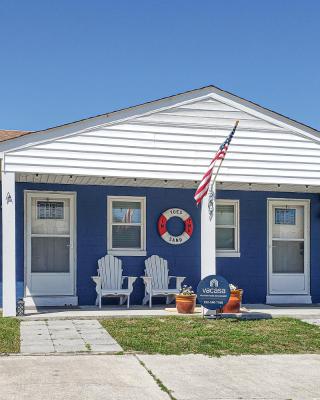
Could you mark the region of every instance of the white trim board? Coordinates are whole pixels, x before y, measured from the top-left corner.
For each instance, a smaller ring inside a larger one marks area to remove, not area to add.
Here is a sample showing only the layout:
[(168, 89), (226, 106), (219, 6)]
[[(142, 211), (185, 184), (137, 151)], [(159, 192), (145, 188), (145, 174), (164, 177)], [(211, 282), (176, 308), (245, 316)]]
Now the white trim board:
[(2, 171), (2, 241), (2, 247), (3, 251), (2, 258), (2, 282), (3, 316), (16, 316), (16, 194), (15, 173), (6, 173)]
[(312, 299), (310, 295), (267, 295), (266, 298), (266, 304), (274, 305), (281, 304), (310, 304), (312, 303)]
[(25, 306), (28, 307), (52, 307), (57, 306), (55, 307), (72, 306), (77, 306), (78, 304), (78, 297), (76, 296), (26, 296), (28, 297), (24, 297)]
[[(165, 189), (168, 188), (195, 189), (198, 187), (199, 181), (181, 180), (144, 179), (95, 176), (82, 175), (46, 174), (32, 174), (18, 173), (16, 176), (16, 182), (24, 182), (50, 184), (63, 184), (68, 185), (72, 184), (81, 185), (123, 186), (138, 187), (157, 187)], [(320, 193), (320, 186), (297, 185), (277, 184), (273, 183), (267, 184), (232, 182), (223, 182), (217, 181), (217, 191), (222, 190), (259, 191), (283, 192), (310, 193)]]

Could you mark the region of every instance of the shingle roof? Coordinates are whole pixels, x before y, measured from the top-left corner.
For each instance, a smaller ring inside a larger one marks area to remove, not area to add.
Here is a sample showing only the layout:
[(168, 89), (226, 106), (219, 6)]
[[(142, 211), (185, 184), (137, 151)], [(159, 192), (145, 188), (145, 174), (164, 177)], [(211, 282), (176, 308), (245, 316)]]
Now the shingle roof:
[(0, 130), (0, 142), (1, 142), (19, 137), (28, 134), (32, 132), (28, 131), (12, 130)]

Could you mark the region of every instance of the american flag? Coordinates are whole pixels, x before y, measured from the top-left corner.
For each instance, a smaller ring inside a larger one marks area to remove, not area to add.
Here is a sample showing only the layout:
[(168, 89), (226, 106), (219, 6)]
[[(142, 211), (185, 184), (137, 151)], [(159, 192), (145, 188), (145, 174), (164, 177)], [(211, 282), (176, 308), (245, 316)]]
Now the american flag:
[(236, 121), (235, 125), (231, 132), (224, 142), (220, 146), (218, 151), (213, 158), (206, 173), (204, 175), (202, 179), (194, 196), (197, 206), (201, 202), (208, 192), (215, 164), (218, 160), (222, 160), (224, 159), (232, 139), (237, 128), (239, 121)]

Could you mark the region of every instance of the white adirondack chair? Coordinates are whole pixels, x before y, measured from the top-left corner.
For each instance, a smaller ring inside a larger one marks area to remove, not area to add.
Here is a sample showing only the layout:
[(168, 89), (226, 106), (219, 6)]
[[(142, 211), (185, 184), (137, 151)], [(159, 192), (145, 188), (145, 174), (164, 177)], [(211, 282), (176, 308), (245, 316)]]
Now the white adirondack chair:
[[(120, 305), (124, 304), (127, 299), (127, 306), (129, 309), (130, 303), (130, 296), (133, 290), (133, 284), (138, 277), (123, 276), (122, 261), (119, 259), (111, 255), (106, 255), (106, 256), (98, 260), (98, 276), (92, 277), (93, 280), (96, 284), (96, 288), (97, 296), (96, 303), (101, 309), (101, 303), (102, 297), (120, 297)], [(125, 279), (129, 280), (128, 281), (128, 288), (122, 288)]]
[[(163, 259), (156, 255), (153, 255), (145, 261), (145, 276), (140, 277), (143, 279), (145, 286), (145, 296), (142, 304), (145, 305), (149, 300), (149, 307), (152, 308), (152, 297), (159, 296), (166, 296), (166, 304), (170, 304), (178, 293), (180, 292), (182, 282), (184, 281), (185, 277), (173, 276), (169, 276), (168, 264), (167, 260)], [(169, 283), (172, 278), (176, 278), (176, 287), (172, 289), (169, 289)]]

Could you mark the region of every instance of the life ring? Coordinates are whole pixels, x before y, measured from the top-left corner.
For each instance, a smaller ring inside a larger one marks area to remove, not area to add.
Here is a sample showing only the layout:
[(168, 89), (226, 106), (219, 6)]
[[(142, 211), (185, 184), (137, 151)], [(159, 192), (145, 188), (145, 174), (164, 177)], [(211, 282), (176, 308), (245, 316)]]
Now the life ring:
[[(179, 245), (184, 243), (192, 236), (193, 230), (193, 223), (192, 219), (188, 213), (184, 210), (179, 208), (171, 208), (162, 213), (158, 221), (158, 231), (163, 240), (170, 244), (175, 245)], [(184, 221), (184, 228), (185, 226), (184, 232), (180, 235), (175, 236), (170, 234), (167, 229), (167, 221), (173, 217), (178, 217)]]

